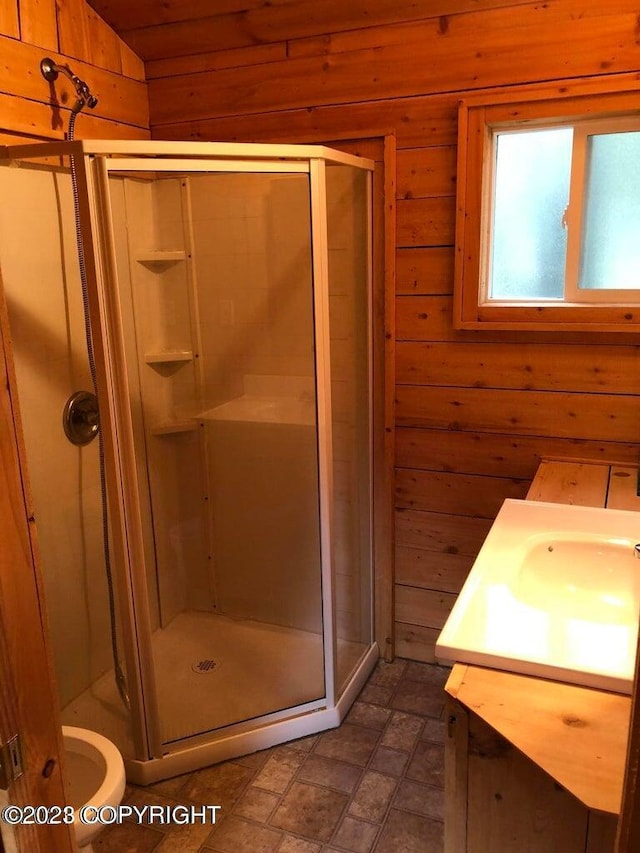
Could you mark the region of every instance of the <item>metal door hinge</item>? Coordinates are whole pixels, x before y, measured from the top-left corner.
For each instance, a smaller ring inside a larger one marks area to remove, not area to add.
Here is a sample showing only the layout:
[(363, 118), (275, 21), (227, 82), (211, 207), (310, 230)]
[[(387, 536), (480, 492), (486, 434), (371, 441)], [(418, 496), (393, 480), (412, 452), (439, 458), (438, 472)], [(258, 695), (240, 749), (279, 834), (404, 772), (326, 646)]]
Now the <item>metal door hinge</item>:
[(7, 791), (11, 784), (23, 774), (22, 755), (20, 737), (17, 733), (9, 739), (5, 744), (0, 745), (0, 788)]

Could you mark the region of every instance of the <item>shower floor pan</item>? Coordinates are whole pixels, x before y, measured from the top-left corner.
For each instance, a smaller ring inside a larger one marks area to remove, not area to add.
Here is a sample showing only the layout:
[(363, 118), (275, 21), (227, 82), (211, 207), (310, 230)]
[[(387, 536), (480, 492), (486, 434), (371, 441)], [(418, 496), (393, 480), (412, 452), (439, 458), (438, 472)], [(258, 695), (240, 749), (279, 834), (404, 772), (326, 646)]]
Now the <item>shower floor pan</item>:
[[(323, 651), (321, 635), (275, 626), (249, 620), (237, 620), (204, 612), (190, 611), (177, 615), (166, 628), (154, 633), (153, 649), (163, 743), (168, 743), (318, 699), (324, 695)], [(204, 673), (193, 669), (201, 662), (205, 665)], [(212, 661), (213, 667), (206, 668), (206, 661)]]
[[(166, 744), (320, 698), (324, 694), (324, 682), (322, 637), (312, 633), (246, 620), (240, 620), (201, 611), (186, 611), (176, 616), (166, 628), (155, 631), (152, 638), (162, 738)], [(125, 757), (133, 757), (133, 746), (128, 723), (128, 714), (119, 698), (112, 670), (101, 676), (93, 685), (65, 707), (61, 713), (64, 725), (80, 725), (98, 731), (116, 743)], [(340, 642), (338, 684), (342, 683), (359, 661), (364, 650), (361, 644)]]

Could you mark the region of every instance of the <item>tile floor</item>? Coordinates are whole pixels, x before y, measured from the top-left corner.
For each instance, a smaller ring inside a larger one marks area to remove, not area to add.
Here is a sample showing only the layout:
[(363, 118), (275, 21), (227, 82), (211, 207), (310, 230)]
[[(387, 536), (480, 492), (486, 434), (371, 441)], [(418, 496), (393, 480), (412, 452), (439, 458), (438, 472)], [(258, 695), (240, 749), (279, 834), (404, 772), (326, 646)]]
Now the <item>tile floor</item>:
[(444, 684), (449, 672), (446, 668), (397, 659), (391, 665), (380, 661), (344, 722), (339, 728), (145, 787), (128, 786), (124, 801), (135, 804), (218, 804), (222, 807), (215, 825), (143, 825), (128, 821), (106, 829), (94, 844), (95, 853), (305, 853), (439, 853), (443, 852), (444, 744)]

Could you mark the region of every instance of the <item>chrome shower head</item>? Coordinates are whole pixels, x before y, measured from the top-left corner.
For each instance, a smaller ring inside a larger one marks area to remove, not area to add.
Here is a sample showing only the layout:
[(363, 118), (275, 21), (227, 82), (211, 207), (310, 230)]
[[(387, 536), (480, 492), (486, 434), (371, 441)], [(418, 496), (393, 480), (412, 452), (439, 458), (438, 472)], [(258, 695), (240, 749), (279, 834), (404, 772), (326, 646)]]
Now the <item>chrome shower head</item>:
[(47, 57), (41, 60), (40, 67), (42, 75), (48, 82), (52, 82), (57, 79), (59, 71), (58, 72), (59, 66), (51, 59)]
[(75, 88), (77, 100), (73, 110), (77, 113), (86, 106), (92, 109), (96, 107), (98, 100), (90, 91), (88, 85), (74, 74), (71, 70), (68, 65), (61, 65), (55, 62), (50, 57), (46, 57), (41, 60), (40, 67), (41, 72), (45, 80), (51, 82), (55, 81), (60, 73), (62, 73), (69, 78)]

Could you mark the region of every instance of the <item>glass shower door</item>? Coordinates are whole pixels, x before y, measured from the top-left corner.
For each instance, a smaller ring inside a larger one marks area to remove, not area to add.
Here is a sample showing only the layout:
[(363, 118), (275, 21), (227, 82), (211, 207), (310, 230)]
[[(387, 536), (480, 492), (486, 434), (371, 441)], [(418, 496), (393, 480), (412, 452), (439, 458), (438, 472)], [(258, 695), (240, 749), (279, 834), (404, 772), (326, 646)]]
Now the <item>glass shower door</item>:
[(210, 164), (198, 168), (141, 161), (109, 161), (108, 198), (135, 453), (155, 687), (159, 714), (159, 739), (165, 745), (216, 729), (300, 706), (317, 707), (325, 697), (319, 498), (318, 443), (309, 167), (307, 163), (272, 166), (268, 164)]

